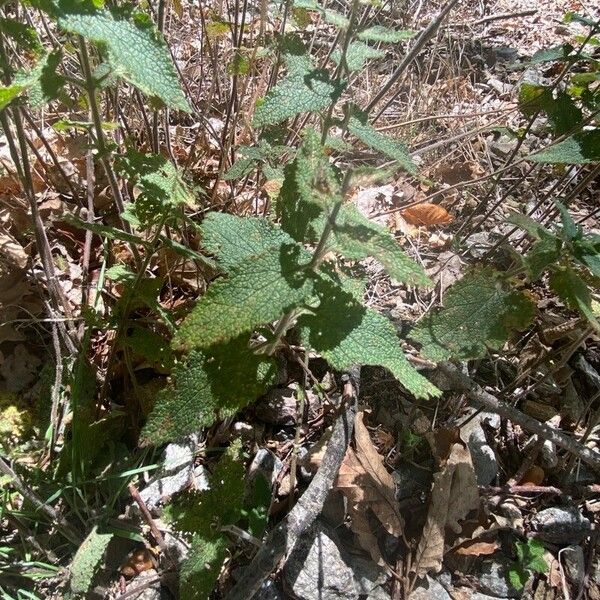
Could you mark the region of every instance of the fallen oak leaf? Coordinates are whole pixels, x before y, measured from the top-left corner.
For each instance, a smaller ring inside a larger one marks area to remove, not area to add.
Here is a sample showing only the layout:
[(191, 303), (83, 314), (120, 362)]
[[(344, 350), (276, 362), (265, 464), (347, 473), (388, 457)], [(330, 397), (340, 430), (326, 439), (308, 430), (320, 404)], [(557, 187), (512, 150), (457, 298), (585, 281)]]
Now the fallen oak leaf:
[(446, 209), (439, 205), (424, 202), (407, 208), (401, 211), (401, 215), (407, 223), (417, 226), (429, 226), (446, 224), (450, 223), (453, 219)]
[(476, 509), (479, 504), (479, 495), (476, 478), (469, 449), (461, 443), (453, 443), (450, 448), (447, 460), (433, 478), (431, 498), (427, 518), (416, 553), (415, 570), (419, 576), (430, 571), (437, 572), (441, 570), (445, 547), (445, 530), (447, 526), (456, 533), (461, 533), (460, 521), (464, 519), (470, 511)]
[(492, 555), (498, 550), (499, 546), (498, 542), (494, 540), (490, 542), (478, 541), (467, 542), (455, 550), (455, 553), (464, 556), (479, 556)]
[(375, 534), (369, 522), (369, 511), (373, 514), (389, 534), (398, 537), (402, 535), (404, 524), (396, 498), (394, 480), (385, 467), (382, 457), (373, 444), (364, 422), (364, 412), (359, 412), (355, 420), (355, 432), (356, 450), (348, 449), (334, 487), (348, 498), (348, 510), (352, 520), (351, 528), (357, 536), (362, 547), (367, 550), (378, 564), (384, 564)]

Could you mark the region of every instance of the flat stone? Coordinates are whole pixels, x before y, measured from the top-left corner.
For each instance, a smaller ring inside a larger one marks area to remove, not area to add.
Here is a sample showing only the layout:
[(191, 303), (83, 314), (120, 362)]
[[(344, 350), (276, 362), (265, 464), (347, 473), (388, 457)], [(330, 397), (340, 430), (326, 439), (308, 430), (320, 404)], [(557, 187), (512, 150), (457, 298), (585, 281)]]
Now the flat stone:
[(584, 552), (582, 547), (573, 545), (562, 550), (560, 554), (564, 562), (564, 566), (567, 577), (575, 584), (578, 586), (582, 585), (585, 575), (585, 559)]
[(149, 509), (154, 511), (161, 504), (189, 485), (193, 477), (194, 452), (197, 446), (197, 436), (191, 436), (183, 442), (169, 444), (165, 449), (163, 455), (163, 464), (159, 472), (145, 488), (140, 491), (140, 495)]
[(510, 582), (508, 576), (508, 571), (510, 567), (508, 562), (487, 561), (481, 564), (479, 573), (477, 573), (477, 584), (481, 592), (496, 598), (521, 598), (521, 591), (513, 587)]
[(299, 539), (284, 568), (284, 578), (298, 600), (338, 600), (342, 599), (357, 600), (362, 595), (367, 594), (380, 584), (381, 571), (373, 562), (360, 559), (360, 565), (356, 558), (345, 555), (335, 533), (320, 522), (316, 522), (306, 535)]
[(552, 507), (541, 511), (532, 519), (531, 524), (534, 530), (539, 538), (548, 542), (556, 544), (577, 544), (590, 534), (591, 530), (591, 524), (589, 520), (583, 516), (577, 507), (559, 508), (561, 507)]
[(424, 580), (417, 585), (409, 596), (409, 600), (451, 600), (451, 597), (443, 586), (438, 582), (429, 576), (426, 576)]
[(485, 422), (495, 428), (499, 426), (499, 416), (491, 413), (481, 413), (466, 424), (461, 430), (461, 437), (467, 444), (470, 450), (478, 485), (483, 486), (488, 486), (497, 478), (499, 468), (495, 453), (489, 445), (481, 423)]

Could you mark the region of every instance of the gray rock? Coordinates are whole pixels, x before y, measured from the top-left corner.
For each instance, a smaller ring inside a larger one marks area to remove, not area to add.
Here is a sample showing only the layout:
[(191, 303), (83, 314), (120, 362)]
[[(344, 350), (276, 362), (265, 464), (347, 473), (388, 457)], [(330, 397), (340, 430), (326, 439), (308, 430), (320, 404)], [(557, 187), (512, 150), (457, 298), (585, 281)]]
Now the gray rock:
[(285, 426), (290, 426), (296, 424), (297, 412), (297, 391), (292, 387), (276, 388), (269, 391), (263, 400), (256, 405), (255, 411), (258, 418), (266, 423)]
[(579, 586), (583, 583), (585, 572), (585, 558), (583, 548), (580, 546), (569, 546), (561, 551), (560, 554), (564, 562), (564, 566), (567, 577), (575, 584)]
[(259, 449), (251, 463), (249, 471), (251, 480), (255, 477), (257, 473), (261, 473), (267, 481), (273, 484), (276, 480), (283, 467), (282, 461), (266, 448)]
[(485, 486), (490, 485), (496, 478), (498, 474), (498, 464), (495, 453), (492, 448), (488, 445), (486, 436), (482, 426), (482, 422), (486, 422), (496, 429), (499, 425), (499, 416), (491, 413), (481, 413), (466, 424), (461, 430), (461, 438), (466, 441), (470, 451), (477, 479), (478, 485)]
[(360, 595), (367, 593), (379, 585), (381, 572), (375, 564), (367, 561), (358, 564), (355, 558), (345, 556), (335, 533), (318, 521), (306, 535), (299, 539), (284, 568), (284, 576), (296, 597), (302, 600), (323, 600), (358, 599)]
[(494, 596), (492, 596), (478, 592), (473, 592), (469, 598), (469, 600), (498, 600), (498, 597)]
[[(169, 597), (167, 591), (162, 589), (160, 579), (158, 579), (140, 592), (139, 594), (131, 596), (136, 600), (163, 600)], [(126, 586), (126, 593), (130, 592), (143, 586), (156, 578), (158, 574), (156, 570), (150, 569), (140, 573)]]
[(426, 576), (423, 582), (419, 583), (414, 589), (410, 595), (408, 600), (451, 600), (450, 596), (444, 587), (438, 582), (429, 576)]
[(481, 564), (479, 573), (477, 575), (477, 584), (481, 592), (497, 598), (521, 598), (521, 591), (513, 587), (510, 583), (508, 576), (508, 571), (510, 567), (508, 562), (487, 561)]
[(391, 600), (391, 597), (387, 591), (380, 586), (378, 586), (371, 591), (367, 597), (367, 600)]
[(170, 444), (165, 448), (162, 468), (146, 487), (141, 491), (140, 495), (150, 510), (154, 510), (163, 502), (190, 484), (193, 474), (194, 453), (198, 443), (196, 436), (191, 436), (183, 442)]
[(556, 544), (575, 544), (580, 542), (591, 533), (591, 522), (581, 514), (580, 510), (576, 507), (561, 508), (557, 507), (553, 507), (540, 511), (532, 520), (531, 525), (539, 538), (548, 542)]
[(284, 600), (284, 597), (279, 590), (273, 581), (268, 578), (261, 586), (258, 591), (254, 597), (255, 600)]

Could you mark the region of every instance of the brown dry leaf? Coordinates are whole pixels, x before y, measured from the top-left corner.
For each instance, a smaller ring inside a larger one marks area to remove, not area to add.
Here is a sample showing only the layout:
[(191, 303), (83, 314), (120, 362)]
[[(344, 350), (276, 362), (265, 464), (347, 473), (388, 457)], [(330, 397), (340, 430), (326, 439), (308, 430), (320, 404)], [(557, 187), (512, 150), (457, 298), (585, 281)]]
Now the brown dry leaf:
[(415, 564), (418, 575), (424, 574), (430, 571), (438, 572), (441, 568), (444, 554), (445, 532), (446, 526), (456, 533), (461, 531), (460, 521), (464, 519), (470, 511), (476, 509), (479, 503), (479, 495), (475, 474), (469, 449), (460, 443), (455, 443), (451, 446), (447, 462), (433, 477), (432, 492), (427, 518), (416, 554)]
[(26, 251), (12, 235), (6, 231), (0, 230), (0, 251), (5, 259), (11, 264), (23, 270), (27, 265), (29, 257)]
[(526, 471), (522, 479), (519, 483), (525, 486), (539, 486), (543, 483), (545, 476), (545, 471), (540, 466), (534, 465)]
[(467, 556), (481, 556), (494, 554), (499, 547), (498, 541), (483, 542), (485, 541), (474, 541), (464, 545), (455, 550), (456, 554)]
[(364, 412), (359, 412), (356, 417), (355, 428), (356, 451), (349, 448), (342, 464), (335, 487), (347, 497), (352, 524), (351, 528), (357, 536), (362, 547), (369, 552), (376, 562), (383, 565), (383, 559), (379, 550), (376, 535), (369, 523), (368, 516), (371, 511), (390, 535), (398, 536), (402, 534), (404, 524), (395, 495), (395, 487), (393, 479), (384, 466), (383, 459), (374, 446), (364, 422)]
[(430, 226), (451, 223), (452, 217), (444, 207), (435, 204), (425, 202), (405, 209), (401, 211), (402, 217), (410, 224), (417, 226)]
[(155, 567), (155, 561), (151, 552), (146, 547), (135, 551), (131, 554), (123, 565), (119, 569), (121, 574), (126, 577), (133, 577), (144, 571), (151, 569)]
[(419, 230), (415, 226), (408, 223), (402, 216), (399, 211), (397, 211), (390, 214), (387, 225), (394, 233), (400, 233), (404, 235), (409, 238), (416, 238), (419, 234)]

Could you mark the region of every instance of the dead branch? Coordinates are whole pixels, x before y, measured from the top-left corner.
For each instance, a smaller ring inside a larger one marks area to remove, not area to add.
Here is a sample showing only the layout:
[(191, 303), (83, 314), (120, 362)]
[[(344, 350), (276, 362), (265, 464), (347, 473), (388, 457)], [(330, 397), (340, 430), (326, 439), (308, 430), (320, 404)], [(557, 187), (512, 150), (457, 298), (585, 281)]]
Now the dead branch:
[(335, 423), (333, 431), (321, 464), (316, 474), (306, 490), (288, 515), (271, 533), (241, 577), (226, 597), (226, 600), (250, 600), (283, 557), (289, 555), (299, 537), (310, 528), (322, 510), (325, 501), (335, 481), (352, 435), (356, 411), (356, 403), (358, 395), (358, 386), (360, 369), (356, 368), (345, 380), (341, 411)]
[(486, 391), (469, 377), (461, 372), (455, 365), (445, 362), (438, 365), (439, 370), (447, 377), (454, 388), (465, 392), (475, 403), (481, 405), (505, 418), (509, 419), (526, 430), (537, 434), (545, 440), (549, 441), (575, 455), (596, 470), (600, 472), (600, 453), (591, 450), (575, 439), (562, 432), (523, 413), (510, 405), (499, 400), (494, 396)]

